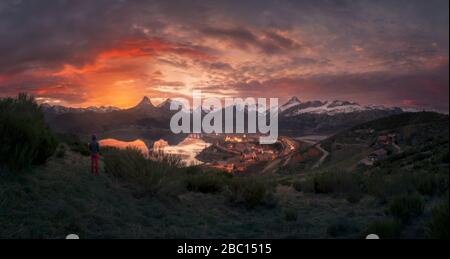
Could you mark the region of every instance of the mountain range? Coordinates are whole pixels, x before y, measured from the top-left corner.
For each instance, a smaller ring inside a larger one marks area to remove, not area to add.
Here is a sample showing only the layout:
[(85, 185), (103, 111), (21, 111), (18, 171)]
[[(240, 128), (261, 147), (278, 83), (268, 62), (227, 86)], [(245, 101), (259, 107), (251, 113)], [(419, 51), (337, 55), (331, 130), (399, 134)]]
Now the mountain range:
[(92, 112), (105, 113), (119, 110), (121, 109), (113, 106), (102, 106), (96, 107), (98, 106), (92, 106), (85, 108), (79, 108), (67, 107), (59, 105), (51, 105), (47, 103), (42, 103), (41, 106), (45, 112), (50, 113), (58, 114), (69, 113), (75, 113)]
[[(375, 110), (394, 111), (392, 110), (403, 111), (416, 111), (410, 108), (390, 107), (379, 105), (375, 105), (363, 106), (355, 102), (339, 100), (325, 101), (318, 101), (320, 100), (301, 102), (297, 97), (293, 97), (284, 104), (279, 106), (279, 111), (282, 116), (289, 117), (295, 116), (306, 113), (335, 115), (341, 113), (348, 113), (366, 111)], [(113, 106), (92, 106), (85, 108), (75, 108), (58, 105), (52, 105), (45, 103), (41, 105), (45, 112), (57, 114), (70, 113), (80, 113), (89, 112), (106, 113), (115, 111), (124, 110)], [(155, 107), (149, 98), (145, 96), (139, 104), (129, 109), (146, 110), (151, 110), (157, 108), (162, 108), (170, 111), (170, 104), (174, 101), (169, 98)]]
[[(169, 99), (156, 106), (152, 103), (150, 98), (144, 97), (136, 106), (126, 109), (121, 109), (112, 106), (108, 106), (81, 108), (72, 108), (61, 106), (52, 106), (44, 103), (42, 106), (47, 121), (52, 128), (59, 132), (82, 133), (100, 132), (135, 126), (151, 129), (158, 128), (164, 128), (168, 129), (171, 116), (177, 111), (170, 111), (170, 105), (173, 101)], [(369, 121), (387, 116), (404, 112), (402, 108), (394, 107), (395, 108), (380, 106), (363, 106), (355, 102), (338, 100), (328, 101), (308, 101), (302, 102), (296, 97), (292, 97), (289, 101), (284, 104), (279, 106), (279, 130), (284, 134), (293, 135), (316, 134), (329, 134)], [(208, 113), (204, 109), (203, 114)]]

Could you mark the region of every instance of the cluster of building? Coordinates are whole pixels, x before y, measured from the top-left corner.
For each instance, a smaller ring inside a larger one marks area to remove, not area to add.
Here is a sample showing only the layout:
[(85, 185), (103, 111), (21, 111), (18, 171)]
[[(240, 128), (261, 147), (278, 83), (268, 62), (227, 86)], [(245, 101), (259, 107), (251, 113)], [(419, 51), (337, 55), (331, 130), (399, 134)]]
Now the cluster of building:
[(216, 141), (211, 147), (209, 152), (215, 153), (219, 153), (221, 152), (233, 155), (232, 157), (223, 161), (219, 161), (209, 164), (209, 166), (218, 169), (229, 172), (244, 172), (248, 166), (259, 161), (268, 161), (276, 159), (279, 154), (268, 145), (261, 145), (255, 140), (251, 138), (232, 136), (227, 136), (222, 140)]
[(388, 133), (390, 134), (386, 134), (378, 136), (376, 144), (380, 146), (382, 146), (391, 145), (397, 141), (397, 134), (395, 133)]
[(378, 136), (375, 142), (372, 146), (375, 150), (371, 153), (365, 158), (359, 161), (359, 165), (368, 166), (372, 166), (375, 162), (380, 161), (388, 157), (389, 153), (388, 147), (393, 146), (397, 146), (396, 144), (398, 135), (395, 133), (390, 133), (386, 134), (383, 134)]
[(245, 137), (245, 134), (242, 139), (241, 137), (233, 136), (226, 136), (224, 140), (226, 142), (243, 142), (243, 138), (246, 138)]

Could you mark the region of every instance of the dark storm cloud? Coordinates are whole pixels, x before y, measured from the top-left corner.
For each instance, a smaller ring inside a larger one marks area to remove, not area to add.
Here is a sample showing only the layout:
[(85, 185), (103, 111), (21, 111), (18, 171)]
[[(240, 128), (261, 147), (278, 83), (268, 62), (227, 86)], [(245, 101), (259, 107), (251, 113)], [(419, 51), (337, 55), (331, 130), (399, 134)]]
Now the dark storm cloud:
[[(0, 7), (0, 52), (2, 58), (0, 62), (0, 71), (5, 72), (21, 71), (42, 66), (57, 67), (64, 63), (81, 66), (93, 59), (95, 53), (105, 48), (112, 47), (118, 40), (128, 37), (143, 37), (142, 31), (136, 29), (133, 25), (146, 26), (154, 36), (161, 35), (167, 23), (178, 22), (191, 29), (197, 29), (200, 33), (224, 39), (241, 48), (255, 47), (266, 53), (271, 54), (301, 46), (294, 40), (266, 29), (270, 28), (285, 29), (297, 26), (314, 37), (314, 32), (319, 35), (324, 32), (332, 33), (334, 39), (324, 43), (329, 48), (347, 49), (355, 42), (363, 42), (373, 55), (389, 63), (408, 60), (411, 55), (431, 55), (439, 51), (448, 55), (448, 12), (440, 11), (448, 5), (448, 1), (327, 1), (148, 1), (56, 1), (21, 1), (3, 1)], [(222, 28), (219, 21), (215, 27), (202, 28), (204, 23), (223, 19), (236, 21), (239, 27), (229, 28)], [(389, 44), (393, 36), (411, 44), (407, 49)], [(420, 36), (426, 44), (414, 45)], [(380, 47), (380, 43), (387, 44), (390, 49)], [(430, 41), (435, 42), (436, 46), (431, 46)]]
[(142, 4), (136, 0), (132, 5), (125, 1), (108, 1), (104, 0), (94, 1), (71, 1), (43, 0), (41, 1), (7, 1), (2, 3), (0, 7), (0, 52), (1, 56), (0, 65), (0, 72), (7, 73), (20, 72), (24, 70), (42, 67), (49, 68), (57, 68), (64, 64), (69, 64), (80, 66), (92, 61), (100, 51), (114, 46), (120, 39), (135, 37), (143, 37), (141, 32), (133, 28), (132, 24), (144, 22), (156, 28), (162, 25), (154, 20), (144, 20), (146, 13), (141, 11)]
[(229, 29), (223, 28), (206, 28), (202, 30), (205, 35), (227, 41), (234, 47), (245, 49), (255, 48), (261, 51), (266, 54), (276, 54), (285, 51), (295, 50), (300, 48), (302, 46), (296, 42), (294, 40), (281, 35), (274, 32), (265, 32), (260, 35), (258, 35), (247, 29), (243, 28), (233, 28)]
[[(228, 87), (235, 90), (242, 96), (251, 96), (278, 97), (282, 99), (286, 99), (292, 96), (297, 96), (301, 99), (305, 98), (309, 100), (314, 99), (339, 99), (359, 101), (365, 104), (380, 104), (401, 106), (432, 107), (443, 112), (448, 112), (449, 106), (449, 78), (448, 73), (449, 65), (447, 63), (435, 69), (415, 73), (397, 74), (390, 72), (377, 72), (354, 74), (350, 73), (337, 75), (331, 75), (323, 74), (307, 77), (278, 78), (273, 80), (261, 81), (240, 82)], [(214, 93), (216, 87), (212, 87), (207, 91)]]
[[(232, 89), (246, 94), (262, 92), (286, 95), (303, 95), (314, 97), (326, 97), (341, 96), (366, 102), (372, 101), (394, 104), (399, 102), (432, 105), (448, 111), (448, 72), (441, 68), (448, 66), (449, 44), (449, 17), (447, 0), (378, 0), (327, 0), (311, 1), (289, 0), (233, 0), (221, 1), (195, 0), (189, 1), (89, 0), (7, 0), (0, 3), (0, 95), (10, 94), (20, 90), (43, 91), (70, 102), (77, 101), (76, 93), (80, 93), (79, 101), (85, 101), (83, 82), (72, 78), (70, 82), (49, 73), (39, 76), (36, 71), (59, 71), (66, 63), (81, 68), (94, 62), (101, 52), (117, 48), (126, 40), (151, 41), (160, 47), (140, 47), (140, 54), (155, 55), (162, 49), (174, 55), (157, 56), (154, 62), (171, 66), (184, 71), (198, 67), (209, 73), (207, 78), (222, 92), (230, 84)], [(109, 73), (124, 70), (138, 70), (139, 64), (118, 64), (103, 68)], [(248, 55), (245, 63), (233, 56), (228, 56), (227, 50), (242, 50)], [(216, 46), (210, 42), (227, 43), (227, 49)], [(166, 82), (179, 82), (176, 78), (160, 79)]]

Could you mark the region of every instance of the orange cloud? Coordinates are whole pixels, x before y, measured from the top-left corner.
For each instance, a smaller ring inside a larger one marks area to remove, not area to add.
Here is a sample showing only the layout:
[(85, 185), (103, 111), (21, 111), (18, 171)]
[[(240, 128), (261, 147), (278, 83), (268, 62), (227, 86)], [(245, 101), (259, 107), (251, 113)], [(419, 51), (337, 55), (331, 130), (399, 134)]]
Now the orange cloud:
[[(156, 75), (152, 67), (154, 63), (154, 58), (160, 55), (168, 54), (172, 54), (197, 60), (212, 60), (213, 58), (207, 54), (190, 47), (154, 39), (130, 39), (119, 43), (113, 48), (103, 50), (96, 55), (92, 62), (80, 67), (68, 64), (58, 71), (37, 72), (41, 76), (45, 76), (62, 78), (68, 82), (76, 81), (83, 89), (76, 89), (86, 96), (87, 100), (79, 104), (80, 106), (99, 105), (115, 105), (121, 107), (128, 107), (135, 104), (144, 94), (148, 94), (150, 85), (148, 85)], [(48, 97), (63, 89), (59, 86), (53, 86), (40, 88), (34, 92), (37, 96)]]

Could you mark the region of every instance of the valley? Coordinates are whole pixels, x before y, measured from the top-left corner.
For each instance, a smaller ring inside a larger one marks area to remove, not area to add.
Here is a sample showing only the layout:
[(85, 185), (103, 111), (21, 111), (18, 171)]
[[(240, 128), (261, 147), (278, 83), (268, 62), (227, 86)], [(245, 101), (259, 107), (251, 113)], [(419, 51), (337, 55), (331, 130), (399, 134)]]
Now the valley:
[[(376, 233), (382, 238), (442, 238), (449, 234), (440, 227), (448, 222), (448, 197), (449, 175), (448, 149), (449, 121), (448, 115), (430, 112), (399, 113), (341, 127), (337, 124), (324, 135), (321, 127), (332, 120), (362, 116), (359, 111), (339, 115), (305, 114), (314, 118), (314, 124), (306, 125), (294, 120), (297, 130), (291, 129), (289, 134), (281, 134), (275, 144), (260, 146), (258, 134), (173, 134), (162, 125), (166, 112), (151, 104), (150, 99), (144, 99), (142, 103), (131, 109), (106, 112), (83, 112), (46, 115), (46, 119), (57, 138), (56, 149), (44, 162), (15, 174), (0, 167), (0, 224), (2, 228), (0, 238), (60, 238), (71, 232), (86, 238), (363, 238), (369, 233)], [(99, 137), (101, 145), (100, 176), (89, 175), (89, 151), (86, 144), (93, 132)], [(54, 121), (59, 115), (62, 120), (70, 120), (71, 128), (66, 128), (63, 121)], [(291, 103), (286, 110), (296, 107)], [(310, 128), (311, 134), (301, 128)]]

